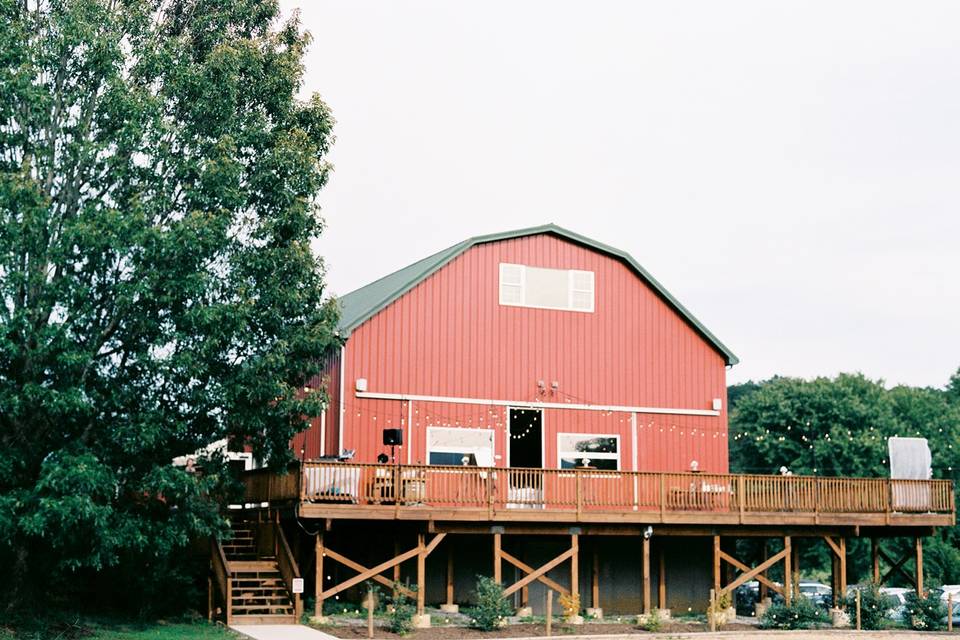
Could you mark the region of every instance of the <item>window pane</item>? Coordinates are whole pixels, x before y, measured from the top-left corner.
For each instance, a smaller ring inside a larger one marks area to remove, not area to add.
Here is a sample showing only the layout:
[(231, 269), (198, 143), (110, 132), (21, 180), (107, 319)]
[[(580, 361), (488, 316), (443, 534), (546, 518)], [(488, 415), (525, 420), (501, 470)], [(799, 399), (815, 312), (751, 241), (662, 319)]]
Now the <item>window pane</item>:
[(563, 270), (526, 267), (525, 304), (539, 307), (568, 308), (568, 272)]
[(522, 287), (513, 285), (503, 284), (501, 286), (500, 295), (501, 303), (506, 304), (514, 304), (519, 305), (523, 304)]
[(467, 457), (467, 465), (472, 466), (478, 466), (475, 454), (448, 452), (437, 452), (435, 451), (430, 453), (429, 460), (429, 464), (434, 465), (461, 466), (464, 464), (463, 459)]
[(501, 284), (522, 285), (522, 276), (524, 267), (521, 265), (516, 265), (501, 263), (500, 268), (500, 280)]
[(593, 296), (592, 292), (574, 291), (572, 295), (572, 304), (574, 309), (590, 310), (593, 306)]
[(587, 457), (579, 458), (566, 457), (561, 459), (561, 469), (571, 469), (584, 466), (584, 460), (589, 460), (589, 466), (596, 469), (617, 471), (619, 462), (615, 459), (596, 459)]
[(609, 436), (586, 434), (560, 434), (558, 440), (558, 447), (561, 452), (610, 453), (614, 454), (618, 453), (618, 439), (613, 436)]
[(593, 272), (575, 271), (572, 272), (573, 286), (573, 290), (591, 292), (593, 291)]

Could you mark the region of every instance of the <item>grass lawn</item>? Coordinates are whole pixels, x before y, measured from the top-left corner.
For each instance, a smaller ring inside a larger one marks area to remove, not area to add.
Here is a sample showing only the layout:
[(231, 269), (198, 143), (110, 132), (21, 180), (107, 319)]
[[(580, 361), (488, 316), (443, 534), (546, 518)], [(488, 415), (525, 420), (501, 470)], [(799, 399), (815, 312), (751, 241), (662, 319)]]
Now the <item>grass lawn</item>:
[(141, 623), (103, 622), (81, 621), (76, 623), (66, 624), (55, 624), (39, 629), (24, 629), (16, 631), (10, 628), (0, 627), (0, 640), (172, 640), (238, 640), (241, 636), (221, 626), (208, 624), (204, 622), (188, 623), (169, 623), (163, 622)]

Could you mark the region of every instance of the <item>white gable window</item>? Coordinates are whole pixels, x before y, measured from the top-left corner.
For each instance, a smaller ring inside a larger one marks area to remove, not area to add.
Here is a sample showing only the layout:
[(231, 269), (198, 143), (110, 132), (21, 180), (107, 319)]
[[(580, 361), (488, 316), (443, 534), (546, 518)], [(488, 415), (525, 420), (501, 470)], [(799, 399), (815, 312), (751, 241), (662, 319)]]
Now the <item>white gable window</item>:
[(499, 300), (501, 305), (588, 312), (594, 312), (594, 273), (589, 271), (550, 269), (514, 264), (500, 263), (500, 279)]
[(558, 466), (563, 469), (569, 469), (586, 466), (606, 470), (620, 470), (620, 459), (619, 436), (614, 434), (605, 435), (574, 433), (558, 433)]

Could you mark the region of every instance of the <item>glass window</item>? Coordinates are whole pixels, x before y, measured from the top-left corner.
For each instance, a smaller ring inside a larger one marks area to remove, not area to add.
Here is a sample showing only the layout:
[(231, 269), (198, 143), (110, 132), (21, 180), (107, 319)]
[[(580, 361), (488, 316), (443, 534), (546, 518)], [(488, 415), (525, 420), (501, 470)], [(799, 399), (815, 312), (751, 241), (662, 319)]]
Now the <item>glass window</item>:
[(427, 427), (427, 447), (429, 464), (463, 466), (464, 464), (474, 466), (489, 467), (493, 466), (494, 456), (494, 430), (463, 427)]
[(587, 271), (552, 269), (505, 263), (500, 263), (499, 298), (501, 305), (590, 312), (594, 312), (594, 273)]
[(583, 466), (589, 466), (594, 468), (612, 470), (619, 470), (620, 466), (619, 435), (614, 435), (559, 433), (558, 438), (558, 455), (560, 468), (568, 469)]

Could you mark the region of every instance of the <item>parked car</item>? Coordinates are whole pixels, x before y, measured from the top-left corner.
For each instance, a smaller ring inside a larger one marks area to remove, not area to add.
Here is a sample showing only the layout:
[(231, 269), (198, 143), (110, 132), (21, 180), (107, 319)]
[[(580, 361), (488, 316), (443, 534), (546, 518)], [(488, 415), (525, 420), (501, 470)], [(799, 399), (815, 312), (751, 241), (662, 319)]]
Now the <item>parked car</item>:
[(893, 606), (889, 609), (888, 616), (895, 620), (903, 619), (906, 609), (906, 597), (908, 593), (912, 593), (913, 589), (893, 587), (882, 587), (878, 590), (892, 600)]
[(806, 598), (818, 606), (831, 608), (833, 595), (832, 588), (821, 583), (815, 582), (808, 582), (800, 581), (799, 588), (800, 595)]

